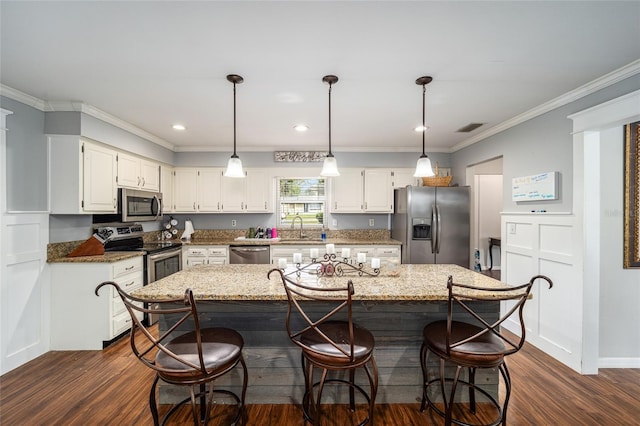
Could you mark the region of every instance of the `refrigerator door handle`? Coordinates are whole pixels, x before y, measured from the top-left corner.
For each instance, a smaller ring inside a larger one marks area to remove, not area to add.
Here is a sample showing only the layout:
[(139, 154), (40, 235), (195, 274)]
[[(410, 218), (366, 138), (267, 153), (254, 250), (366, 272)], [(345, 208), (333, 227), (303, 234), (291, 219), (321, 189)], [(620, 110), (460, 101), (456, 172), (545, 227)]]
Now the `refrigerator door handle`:
[(435, 231), (436, 236), (435, 239), (435, 248), (434, 253), (438, 254), (440, 249), (441, 235), (441, 217), (439, 209), (439, 206), (436, 204), (434, 208), (436, 219), (436, 223), (437, 225)]
[(438, 226), (437, 207), (435, 204), (433, 204), (431, 214), (431, 249), (433, 254), (437, 253)]

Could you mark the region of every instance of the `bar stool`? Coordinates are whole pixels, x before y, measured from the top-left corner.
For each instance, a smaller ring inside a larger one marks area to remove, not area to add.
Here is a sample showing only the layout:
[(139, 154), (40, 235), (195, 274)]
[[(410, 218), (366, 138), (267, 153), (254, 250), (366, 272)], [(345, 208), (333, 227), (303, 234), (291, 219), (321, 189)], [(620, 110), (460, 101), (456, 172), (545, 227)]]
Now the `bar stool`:
[[(145, 366), (157, 371), (149, 394), (149, 403), (155, 425), (164, 424), (182, 405), (190, 401), (195, 426), (208, 424), (214, 394), (222, 394), (235, 400), (237, 410), (232, 422), (234, 426), (244, 419), (244, 406), (247, 384), (247, 370), (242, 353), (244, 342), (242, 336), (235, 331), (227, 328), (201, 328), (195, 301), (191, 289), (186, 289), (184, 298), (167, 300), (150, 300), (133, 297), (122, 290), (116, 282), (107, 281), (98, 285), (95, 290), (96, 296), (103, 286), (111, 285), (115, 288), (129, 313), (133, 324), (130, 335), (130, 342), (133, 353)], [(171, 408), (160, 422), (159, 419), (156, 398), (156, 387), (160, 379), (169, 384), (189, 387), (190, 396)], [(242, 389), (240, 396), (229, 390), (213, 388), (214, 381), (233, 370), (239, 363), (243, 371)], [(141, 320), (142, 314), (152, 312), (157, 315), (171, 315), (172, 326), (158, 337)], [(146, 304), (157, 304), (161, 306), (151, 311)], [(136, 336), (136, 328), (142, 332), (142, 336)], [(197, 408), (199, 399), (199, 414)]]
[[(547, 281), (550, 289), (554, 283), (544, 275), (535, 275), (528, 283), (514, 287), (495, 289), (454, 283), (452, 276), (448, 277), (448, 307), (447, 320), (438, 321), (428, 324), (423, 331), (424, 341), (421, 348), (420, 356), (423, 375), (423, 394), (420, 410), (424, 411), (427, 405), (438, 414), (444, 417), (446, 426), (453, 424), (470, 426), (472, 424), (453, 417), (454, 398), (458, 383), (469, 387), (469, 413), (476, 415), (476, 391), (483, 395), (496, 410), (497, 414), (494, 420), (486, 425), (494, 426), (500, 424), (506, 425), (507, 412), (511, 389), (511, 381), (505, 358), (521, 349), (525, 341), (525, 325), (523, 315), (523, 309), (535, 281), (539, 279)], [(495, 369), (499, 370), (505, 385), (504, 404), (500, 404), (499, 397), (495, 397), (475, 383), (475, 374), (477, 369)], [(476, 302), (484, 301), (496, 302), (509, 300), (512, 304), (506, 313), (496, 320), (490, 322), (482, 318)], [(518, 312), (520, 327), (520, 337), (513, 339), (501, 331), (501, 324), (517, 311)], [(439, 358), (439, 377), (429, 380), (427, 372), (427, 359), (430, 352)], [(444, 412), (435, 404), (428, 391), (431, 385), (439, 385), (439, 394), (444, 403)], [(456, 372), (452, 378), (445, 377), (445, 363), (453, 364)], [(468, 380), (459, 379), (462, 368), (468, 369)], [(470, 322), (455, 321), (454, 316), (465, 315)], [(446, 389), (447, 383), (452, 387), (447, 397)]]
[[(354, 293), (353, 282), (349, 280), (346, 287), (312, 287), (288, 278), (280, 269), (273, 269), (268, 274), (269, 278), (274, 271), (280, 274), (288, 299), (288, 309), (286, 321), (286, 328), (291, 341), (302, 349), (301, 363), (305, 380), (305, 391), (302, 403), (304, 419), (316, 426), (320, 425), (321, 412), (320, 405), (325, 383), (345, 384), (349, 386), (349, 405), (351, 412), (355, 411), (355, 390), (359, 392), (368, 403), (368, 415), (358, 425), (373, 423), (374, 407), (378, 384), (378, 372), (373, 353), (375, 345), (374, 336), (366, 329), (358, 326), (352, 322), (352, 297)], [(369, 393), (355, 382), (355, 370), (362, 367), (369, 381)], [(337, 377), (326, 378), (329, 371), (348, 372), (348, 381)], [(314, 382), (314, 370), (317, 366), (321, 370), (320, 379)], [(312, 307), (328, 307), (321, 312), (308, 310)], [(322, 302), (321, 306), (312, 302)]]

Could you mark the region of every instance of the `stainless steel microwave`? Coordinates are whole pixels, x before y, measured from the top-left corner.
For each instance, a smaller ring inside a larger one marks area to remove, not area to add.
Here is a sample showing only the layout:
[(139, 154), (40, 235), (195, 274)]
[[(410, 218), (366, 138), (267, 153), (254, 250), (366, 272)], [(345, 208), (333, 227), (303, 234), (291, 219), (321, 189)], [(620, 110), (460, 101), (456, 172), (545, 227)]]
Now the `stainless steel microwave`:
[(162, 219), (162, 194), (155, 192), (145, 191), (123, 188), (119, 188), (119, 212), (122, 222), (131, 222), (154, 221)]

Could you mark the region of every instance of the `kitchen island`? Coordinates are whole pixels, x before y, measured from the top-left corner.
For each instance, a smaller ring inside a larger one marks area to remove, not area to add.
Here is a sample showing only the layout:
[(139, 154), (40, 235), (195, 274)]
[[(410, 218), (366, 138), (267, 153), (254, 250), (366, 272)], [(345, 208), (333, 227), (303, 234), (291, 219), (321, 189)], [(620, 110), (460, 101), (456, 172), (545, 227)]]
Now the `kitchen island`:
[[(266, 277), (272, 265), (226, 265), (222, 266), (201, 266), (181, 271), (135, 291), (135, 296), (158, 300), (183, 297), (185, 289), (191, 287), (206, 325), (215, 325), (233, 328), (242, 334), (245, 341), (245, 357), (249, 371), (249, 388), (247, 394), (247, 403), (300, 403), (303, 391), (303, 376), (300, 367), (300, 350), (291, 343), (284, 327), (287, 309), (286, 296), (279, 274), (272, 274), (271, 280)], [(355, 289), (353, 308), (354, 321), (373, 332), (376, 342), (375, 356), (379, 369), (379, 385), (377, 403), (414, 403), (420, 401), (422, 376), (419, 358), (419, 349), (422, 342), (422, 329), (429, 322), (447, 318), (447, 279), (450, 274), (456, 282), (488, 287), (506, 287), (504, 283), (456, 265), (400, 265), (396, 271), (388, 271), (383, 268), (379, 276), (353, 276), (320, 278), (304, 273), (300, 279), (320, 285), (344, 285), (351, 278)], [(487, 302), (482, 305), (487, 319), (499, 317), (500, 302)], [(485, 382), (497, 392), (497, 374), (490, 372), (478, 373), (476, 380)], [(173, 389), (166, 386), (162, 390), (165, 401), (174, 401)], [(222, 378), (221, 385), (238, 384), (240, 379), (236, 376)], [(333, 398), (343, 401), (343, 395), (332, 395), (327, 388), (327, 403)], [(166, 330), (170, 324), (160, 321), (160, 330)], [(290, 264), (285, 273), (294, 271)]]

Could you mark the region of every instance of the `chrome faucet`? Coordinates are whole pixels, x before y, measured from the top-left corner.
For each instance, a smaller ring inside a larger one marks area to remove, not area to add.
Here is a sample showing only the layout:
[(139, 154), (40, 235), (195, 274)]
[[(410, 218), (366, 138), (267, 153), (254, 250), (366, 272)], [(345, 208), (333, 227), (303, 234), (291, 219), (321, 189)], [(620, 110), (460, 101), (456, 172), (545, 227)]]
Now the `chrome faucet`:
[(301, 216), (297, 214), (296, 214), (292, 220), (291, 227), (293, 229), (295, 224), (295, 220), (298, 219), (300, 219), (300, 239), (304, 238), (303, 229), (303, 220)]

